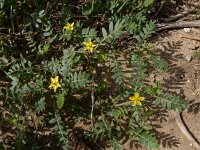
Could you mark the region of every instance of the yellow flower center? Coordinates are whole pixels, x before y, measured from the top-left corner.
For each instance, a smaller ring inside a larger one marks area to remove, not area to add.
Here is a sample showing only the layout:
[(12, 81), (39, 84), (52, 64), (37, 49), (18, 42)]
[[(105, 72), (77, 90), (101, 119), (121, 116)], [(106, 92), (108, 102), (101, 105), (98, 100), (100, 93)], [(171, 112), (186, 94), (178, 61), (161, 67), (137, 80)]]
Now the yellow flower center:
[(89, 38), (89, 40), (85, 42), (83, 42), (84, 46), (85, 46), (84, 50), (86, 51), (93, 52), (95, 46), (91, 40), (91, 38)]
[(74, 29), (73, 26), (74, 28), (74, 23), (70, 23), (72, 24), (68, 23), (64, 26), (64, 30), (65, 29), (69, 31), (75, 30)]
[(57, 89), (57, 88), (61, 87), (61, 86), (58, 81), (58, 78), (60, 77), (56, 76), (55, 78), (51, 78), (51, 83), (49, 87), (49, 88), (53, 88), (54, 90), (55, 93)]
[(142, 105), (141, 100), (142, 102), (145, 98), (144, 97), (140, 97), (139, 95), (140, 94), (136, 92), (135, 91), (134, 96), (129, 97), (129, 100), (133, 101), (132, 102), (132, 104), (133, 106), (138, 105)]

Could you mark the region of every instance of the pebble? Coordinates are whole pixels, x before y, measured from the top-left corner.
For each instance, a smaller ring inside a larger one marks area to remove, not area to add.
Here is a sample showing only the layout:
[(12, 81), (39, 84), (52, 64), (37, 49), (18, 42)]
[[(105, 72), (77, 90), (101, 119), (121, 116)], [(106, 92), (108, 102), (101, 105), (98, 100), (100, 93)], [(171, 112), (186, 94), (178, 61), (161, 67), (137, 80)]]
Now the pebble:
[(187, 33), (191, 32), (191, 28), (184, 28), (184, 31)]
[(194, 144), (190, 144), (188, 145), (192, 147), (193, 145)]
[(189, 56), (186, 56), (186, 59), (189, 63), (192, 59), (192, 56), (191, 55), (187, 55)]

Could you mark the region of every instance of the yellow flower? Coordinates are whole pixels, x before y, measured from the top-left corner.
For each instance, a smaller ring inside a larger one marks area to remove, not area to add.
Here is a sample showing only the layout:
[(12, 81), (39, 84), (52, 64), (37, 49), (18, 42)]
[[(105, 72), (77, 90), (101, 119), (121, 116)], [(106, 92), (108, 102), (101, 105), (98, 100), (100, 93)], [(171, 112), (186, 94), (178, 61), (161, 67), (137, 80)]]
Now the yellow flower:
[(129, 100), (133, 101), (132, 102), (132, 104), (133, 106), (138, 105), (142, 105), (141, 100), (142, 102), (145, 98), (144, 97), (140, 97), (139, 95), (140, 94), (136, 92), (135, 91), (134, 96), (129, 97)]
[(49, 87), (49, 88), (53, 88), (54, 90), (55, 93), (57, 89), (59, 87), (61, 87), (61, 86), (58, 81), (58, 78), (60, 77), (56, 76), (55, 78), (51, 78), (51, 83)]
[(64, 30), (65, 29), (69, 31), (75, 30), (74, 29), (73, 26), (74, 28), (74, 23), (70, 23), (72, 24), (68, 23), (64, 26)]
[(89, 38), (88, 41), (84, 42), (83, 43), (85, 47), (85, 49), (83, 50), (88, 51), (92, 53), (94, 49), (95, 46), (91, 40), (91, 38)]

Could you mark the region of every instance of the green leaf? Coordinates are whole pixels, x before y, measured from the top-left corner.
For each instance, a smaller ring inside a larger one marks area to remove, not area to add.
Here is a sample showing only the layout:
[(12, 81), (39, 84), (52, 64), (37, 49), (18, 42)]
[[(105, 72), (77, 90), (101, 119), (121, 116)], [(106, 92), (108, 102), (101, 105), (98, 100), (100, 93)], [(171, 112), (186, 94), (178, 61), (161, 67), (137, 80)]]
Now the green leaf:
[(56, 119), (54, 118), (50, 120), (49, 121), (50, 124), (55, 124), (56, 123)]
[(86, 29), (85, 27), (82, 31), (82, 35), (86, 38), (95, 38), (97, 36), (97, 32), (96, 29), (92, 28), (90, 29), (88, 26)]
[(77, 89), (81, 87), (84, 87), (87, 83), (91, 82), (89, 80), (89, 75), (87, 73), (83, 72), (77, 72), (79, 73), (75, 72), (73, 75), (71, 72), (70, 76), (71, 80), (70, 78), (70, 86), (73, 88), (77, 88)]
[(109, 33), (108, 33), (105, 28), (102, 28), (103, 37), (104, 39), (102, 40), (108, 42), (106, 43), (111, 43), (112, 41), (116, 39), (122, 34), (123, 34), (123, 30), (124, 24), (126, 20), (125, 19), (119, 20), (115, 23), (115, 26), (112, 21), (111, 23), (110, 21), (109, 28)]
[(167, 93), (165, 94), (161, 94), (158, 96), (156, 96), (156, 100), (152, 103), (156, 105), (160, 105), (165, 109), (171, 109), (177, 111), (175, 110), (181, 111), (186, 109), (188, 105), (188, 103), (184, 100), (182, 99), (178, 96), (174, 96)]
[(113, 32), (114, 29), (113, 22), (110, 22), (109, 27), (109, 33)]
[(155, 69), (159, 69), (164, 71), (165, 70), (166, 70), (168, 65), (166, 61), (163, 59), (159, 57), (161, 56), (158, 56), (150, 55), (150, 58), (149, 59), (151, 64)]
[(137, 137), (138, 137), (139, 141), (139, 143), (140, 143), (146, 147), (147, 149), (154, 150), (158, 150), (159, 146), (157, 139), (152, 134), (147, 131), (136, 130), (135, 132), (134, 132)]
[(35, 102), (36, 112), (39, 113), (45, 110), (45, 104), (46, 106), (45, 97), (43, 97), (37, 102)]
[(52, 33), (53, 28), (52, 30), (48, 32), (44, 32), (43, 35), (44, 36), (50, 36)]
[(42, 22), (40, 18), (38, 18), (35, 20), (39, 23), (43, 23)]
[(0, 8), (2, 9), (4, 5), (4, 1), (6, 0), (0, 0)]
[(108, 35), (105, 29), (106, 28), (102, 28), (102, 31), (104, 39), (107, 38)]
[(51, 43), (57, 38), (57, 34), (55, 35), (51, 38), (50, 37), (49, 43)]
[(86, 16), (91, 14), (93, 10), (93, 3), (89, 3), (87, 4), (82, 6), (82, 15), (86, 15)]
[(59, 110), (60, 109), (63, 107), (65, 99), (65, 93), (63, 90), (63, 92), (58, 94), (56, 103)]
[(121, 85), (122, 85), (125, 78), (123, 72), (123, 70), (120, 63), (118, 62), (116, 58), (110, 58), (110, 63), (111, 71), (113, 74), (111, 77), (114, 79), (116, 84)]
[(145, 0), (144, 3), (144, 7), (148, 7), (152, 5), (154, 1), (152, 0)]
[(44, 15), (44, 10), (41, 10), (39, 13), (39, 17), (43, 17), (45, 14)]
[(102, 61), (106, 61), (107, 57), (107, 53), (103, 52), (100, 52), (97, 57), (99, 61), (104, 62)]
[(44, 52), (47, 52), (49, 50), (50, 44), (48, 43), (46, 44), (45, 44), (43, 48)]

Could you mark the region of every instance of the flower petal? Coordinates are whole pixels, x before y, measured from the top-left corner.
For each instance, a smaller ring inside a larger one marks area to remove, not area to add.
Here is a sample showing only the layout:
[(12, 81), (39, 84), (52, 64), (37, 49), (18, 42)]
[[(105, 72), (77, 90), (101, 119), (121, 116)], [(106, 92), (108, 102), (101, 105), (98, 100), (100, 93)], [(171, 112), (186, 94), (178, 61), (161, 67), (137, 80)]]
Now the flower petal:
[(52, 84), (53, 81), (54, 83), (54, 78), (51, 77), (50, 79)]
[(136, 106), (136, 104), (134, 100), (132, 103), (132, 106)]
[(58, 83), (57, 82), (57, 87), (61, 87), (62, 86)]
[(139, 93), (137, 92), (135, 92), (134, 95), (135, 98), (138, 98), (139, 97)]
[(55, 92), (56, 92), (57, 88), (56, 86), (53, 87), (54, 91)]
[(49, 88), (52, 88), (53, 86), (52, 82), (49, 86)]
[(54, 79), (55, 83), (59, 83), (58, 82), (59, 77), (57, 75)]
[(142, 101), (146, 98), (143, 97), (138, 97), (139, 101)]
[(128, 98), (130, 99), (128, 100), (134, 101), (135, 100), (134, 96), (132, 96)]
[(137, 101), (137, 105), (141, 105), (140, 106), (143, 104), (139, 101)]

